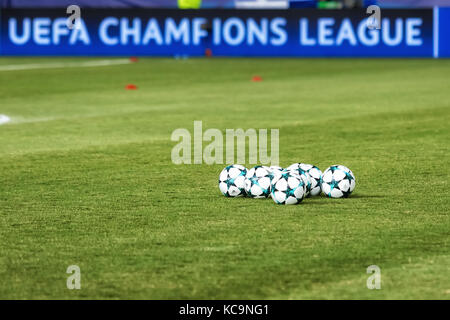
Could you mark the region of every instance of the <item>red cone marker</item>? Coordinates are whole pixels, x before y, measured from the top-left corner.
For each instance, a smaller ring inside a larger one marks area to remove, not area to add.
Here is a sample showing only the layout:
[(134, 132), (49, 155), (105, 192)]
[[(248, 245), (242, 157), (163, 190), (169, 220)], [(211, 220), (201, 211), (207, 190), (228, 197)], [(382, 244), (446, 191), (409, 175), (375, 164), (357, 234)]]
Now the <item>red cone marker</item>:
[(262, 77), (257, 75), (255, 76), (253, 76), (252, 81), (255, 82), (259, 82), (263, 81)]
[(130, 62), (138, 62), (138, 58), (136, 57), (130, 57)]
[(138, 88), (136, 85), (132, 84), (127, 84), (125, 87), (126, 90), (137, 90)]

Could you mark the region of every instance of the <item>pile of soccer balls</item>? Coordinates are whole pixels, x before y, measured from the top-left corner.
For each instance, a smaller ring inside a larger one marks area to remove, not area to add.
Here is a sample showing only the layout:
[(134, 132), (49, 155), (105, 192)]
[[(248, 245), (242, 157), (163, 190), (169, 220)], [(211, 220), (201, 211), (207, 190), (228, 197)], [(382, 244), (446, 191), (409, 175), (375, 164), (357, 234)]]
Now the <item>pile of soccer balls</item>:
[(355, 187), (355, 177), (352, 171), (348, 168), (342, 165), (334, 165), (328, 168), (322, 173), (320, 169), (313, 165), (301, 163), (295, 163), (284, 169), (277, 166), (256, 166), (248, 170), (244, 166), (235, 164), (228, 166), (221, 171), (219, 178), (219, 190), (227, 197), (232, 197), (247, 196), (253, 198), (266, 198), (270, 197), (278, 204), (284, 204), (288, 205), (301, 203), (305, 197), (317, 196), (322, 192), (327, 196), (333, 198), (338, 198), (347, 197), (351, 194)]

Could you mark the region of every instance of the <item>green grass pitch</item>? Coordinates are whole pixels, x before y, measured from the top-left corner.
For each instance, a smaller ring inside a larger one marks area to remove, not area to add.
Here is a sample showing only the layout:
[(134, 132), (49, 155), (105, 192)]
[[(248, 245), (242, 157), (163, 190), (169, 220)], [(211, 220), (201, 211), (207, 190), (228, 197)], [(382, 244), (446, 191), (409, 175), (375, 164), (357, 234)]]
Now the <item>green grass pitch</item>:
[[(450, 299), (449, 143), (450, 139), (450, 60), (282, 59), (143, 59), (134, 64), (93, 67), (0, 71), (0, 114), (11, 116), (12, 122), (0, 126), (0, 299), (126, 299), (233, 299)], [(306, 200), (298, 206), (278, 206), (271, 200), (231, 199), (221, 196), (217, 185), (218, 175), (224, 165), (173, 165), (170, 152), (176, 143), (169, 139), (175, 128), (193, 129), (193, 120), (203, 120), (203, 129), (276, 128), (280, 129), (280, 165), (286, 166), (294, 162), (314, 163), (323, 170), (331, 164), (345, 164), (355, 173), (358, 185), (350, 198), (337, 200), (320, 197)], [(0, 65), (33, 63), (78, 62), (86, 59), (2, 58)], [(381, 290), (366, 289), (367, 267), (374, 264), (381, 268)], [(81, 267), (81, 290), (68, 290), (66, 268), (74, 264)], [(129, 83), (137, 84), (139, 90), (127, 91), (123, 87)], [(252, 75), (261, 75), (263, 82), (251, 82)]]

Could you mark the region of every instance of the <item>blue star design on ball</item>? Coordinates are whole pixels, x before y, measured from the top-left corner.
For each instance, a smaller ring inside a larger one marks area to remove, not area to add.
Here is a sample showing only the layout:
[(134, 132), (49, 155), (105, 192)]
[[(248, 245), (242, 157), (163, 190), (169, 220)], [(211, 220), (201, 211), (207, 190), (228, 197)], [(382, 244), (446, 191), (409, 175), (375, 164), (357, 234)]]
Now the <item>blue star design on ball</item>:
[(329, 184), (331, 189), (330, 190), (330, 191), (334, 189), (334, 188), (338, 188), (338, 184), (339, 182), (333, 179)]
[(290, 175), (288, 171), (283, 171), (281, 174), (282, 178), (286, 179), (287, 180)]
[(292, 197), (290, 196), (295, 197), (294, 191), (295, 193), (296, 188), (291, 188), (288, 186), (285, 193), (286, 193), (286, 198), (290, 197)]
[(233, 178), (229, 178), (226, 180), (227, 188), (228, 188), (232, 186), (235, 186), (235, 179)]
[(345, 172), (346, 177), (349, 181), (354, 180), (354, 179), (350, 173), (349, 172)]
[(330, 169), (333, 174), (336, 170), (341, 170), (336, 166), (331, 166)]

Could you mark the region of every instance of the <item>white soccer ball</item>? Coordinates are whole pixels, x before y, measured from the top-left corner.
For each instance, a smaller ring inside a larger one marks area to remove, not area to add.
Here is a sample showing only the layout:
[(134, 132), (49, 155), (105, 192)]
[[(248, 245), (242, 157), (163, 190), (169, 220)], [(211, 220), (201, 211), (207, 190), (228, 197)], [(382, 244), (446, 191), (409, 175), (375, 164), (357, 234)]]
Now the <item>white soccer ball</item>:
[(232, 164), (234, 165), (230, 165), (223, 169), (219, 176), (219, 188), (223, 195), (227, 197), (234, 197), (245, 196), (245, 176), (248, 170), (244, 166), (236, 164)]
[(321, 190), (321, 186), (320, 181), (322, 174), (321, 170), (317, 167), (313, 165), (309, 164), (300, 163), (299, 167), (303, 170), (307, 172), (309, 174), (311, 183), (310, 192), (308, 196), (317, 196), (320, 194)]
[(307, 171), (301, 168), (301, 163), (294, 163), (285, 169), (285, 170), (290, 171), (292, 171), (300, 175), (304, 182), (305, 186), (305, 195), (306, 197), (309, 196), (311, 189), (312, 184), (310, 175), (309, 175)]
[(272, 198), (276, 204), (281, 204), (290, 205), (297, 204), (301, 202), (305, 196), (305, 187), (303, 179), (299, 175), (292, 171), (284, 171), (272, 181), (271, 188), (271, 192)]
[(321, 181), (321, 185), (322, 191), (326, 196), (334, 198), (346, 198), (354, 191), (356, 181), (353, 172), (348, 168), (342, 165), (333, 165), (325, 170), (322, 175)]
[(245, 182), (245, 190), (248, 196), (255, 198), (265, 198), (269, 197), (270, 193), (271, 177), (271, 171), (269, 167), (265, 166), (256, 166), (247, 171)]

